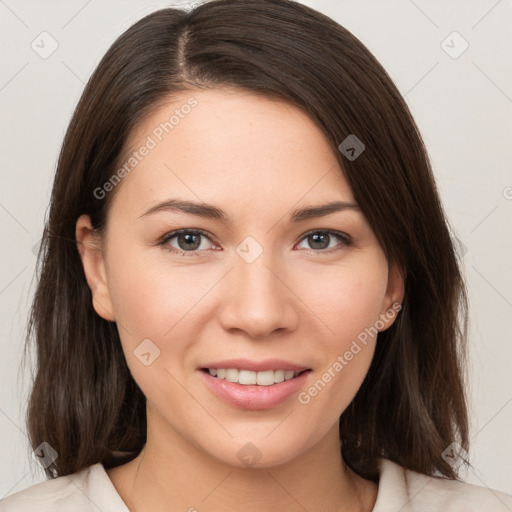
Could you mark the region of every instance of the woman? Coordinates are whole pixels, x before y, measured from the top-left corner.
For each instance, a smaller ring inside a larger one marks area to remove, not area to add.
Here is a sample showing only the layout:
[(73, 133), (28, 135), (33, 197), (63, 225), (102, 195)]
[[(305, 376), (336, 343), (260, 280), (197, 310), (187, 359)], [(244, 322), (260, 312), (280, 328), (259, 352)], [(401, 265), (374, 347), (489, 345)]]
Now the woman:
[(29, 326), (38, 346), (38, 371), (27, 412), (31, 443), (51, 479), (0, 501), (4, 511), (52, 510), (187, 511), (274, 510), (295, 511), (512, 510), (511, 496), (457, 481), (457, 463), (464, 463), (468, 442), (467, 410), (462, 381), (466, 295), (448, 227), (422, 140), (404, 101), (383, 68), (355, 37), (328, 17), (289, 0), (213, 0), (187, 12), (169, 8), (150, 14), (126, 31), (107, 52), (86, 87), (67, 132), (59, 160), (42, 248), (43, 262)]

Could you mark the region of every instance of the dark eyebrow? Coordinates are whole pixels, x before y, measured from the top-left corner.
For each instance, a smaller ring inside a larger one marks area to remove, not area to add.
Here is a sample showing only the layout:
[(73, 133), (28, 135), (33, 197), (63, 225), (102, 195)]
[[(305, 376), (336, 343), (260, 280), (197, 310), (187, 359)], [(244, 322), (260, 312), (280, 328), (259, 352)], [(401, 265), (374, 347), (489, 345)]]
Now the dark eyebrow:
[(360, 211), (360, 208), (357, 204), (353, 203), (338, 201), (327, 203), (327, 204), (309, 207), (302, 209), (298, 209), (293, 211), (290, 217), (291, 222), (296, 223), (313, 218), (321, 217), (338, 211), (351, 210)]
[[(202, 217), (221, 221), (230, 224), (232, 221), (228, 214), (222, 210), (212, 205), (185, 200), (170, 199), (157, 204), (138, 217), (141, 218), (160, 211), (179, 211)], [(324, 216), (335, 212), (347, 210), (353, 210), (360, 211), (360, 207), (354, 203), (340, 201), (337, 201), (326, 204), (293, 210), (290, 216), (291, 223), (298, 223), (310, 219)]]
[(181, 211), (187, 213), (228, 223), (230, 222), (229, 216), (222, 210), (212, 205), (185, 200), (170, 199), (157, 204), (138, 217), (141, 218), (160, 211)]

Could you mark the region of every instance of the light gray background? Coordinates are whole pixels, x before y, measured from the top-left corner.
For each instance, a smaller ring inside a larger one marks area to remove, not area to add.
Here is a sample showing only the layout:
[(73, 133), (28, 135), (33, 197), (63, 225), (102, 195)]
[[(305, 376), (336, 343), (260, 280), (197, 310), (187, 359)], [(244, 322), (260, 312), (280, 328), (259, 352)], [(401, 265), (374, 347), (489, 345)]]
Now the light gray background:
[[(426, 142), (448, 216), (462, 246), (463, 260), (471, 298), (470, 372), (472, 459), (474, 470), (462, 475), (467, 481), (512, 493), (512, 339), (512, 232), (511, 228), (512, 208), (511, 136), (512, 132), (512, 2), (491, 0), (468, 1), (438, 0), (355, 1), (312, 0), (303, 2), (334, 18), (361, 39), (384, 65), (409, 104)], [(32, 280), (35, 266), (33, 247), (40, 239), (58, 153), (68, 123), (87, 79), (114, 39), (138, 19), (157, 9), (173, 5), (188, 6), (190, 2), (103, 1), (95, 0), (50, 1), (0, 0), (0, 38), (2, 62), (0, 73), (0, 124), (1, 158), (0, 220), (1, 240), (0, 273), (0, 329), (1, 337), (0, 382), (0, 498), (45, 479), (42, 470), (31, 458), (23, 421), (29, 381), (24, 371), (18, 372), (27, 313), (34, 287)], [(48, 31), (60, 46), (49, 58), (43, 60), (30, 46), (42, 31)], [(440, 43), (455, 30), (470, 46), (459, 58), (452, 58), (464, 42), (453, 37), (447, 40), (449, 55)]]

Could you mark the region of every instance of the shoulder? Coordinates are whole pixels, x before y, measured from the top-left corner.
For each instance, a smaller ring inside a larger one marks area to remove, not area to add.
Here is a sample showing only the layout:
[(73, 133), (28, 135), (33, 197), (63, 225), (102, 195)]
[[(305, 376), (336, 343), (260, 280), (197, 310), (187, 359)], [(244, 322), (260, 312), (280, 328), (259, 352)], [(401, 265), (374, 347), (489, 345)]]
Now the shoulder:
[(108, 510), (114, 512), (130, 512), (117, 493), (102, 464), (98, 463), (73, 474), (52, 479), (36, 484), (0, 500), (0, 512), (70, 512), (85, 512), (101, 510)]
[(409, 470), (387, 459), (379, 459), (380, 469), (379, 489), (375, 506), (372, 512), (389, 512), (399, 510), (403, 512), (430, 512), (441, 510), (445, 512), (508, 512), (512, 511), (512, 496), (496, 490), (485, 487), (439, 477), (432, 477)]

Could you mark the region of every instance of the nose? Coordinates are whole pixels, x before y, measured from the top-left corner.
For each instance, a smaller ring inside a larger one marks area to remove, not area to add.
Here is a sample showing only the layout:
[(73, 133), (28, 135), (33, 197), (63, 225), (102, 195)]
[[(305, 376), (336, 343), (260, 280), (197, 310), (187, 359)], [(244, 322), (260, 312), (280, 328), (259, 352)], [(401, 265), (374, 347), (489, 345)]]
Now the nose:
[(241, 330), (251, 337), (260, 339), (271, 336), (275, 332), (283, 333), (288, 330), (292, 331), (297, 327), (298, 321), (297, 299), (293, 292), (293, 283), (289, 283), (288, 273), (281, 265), (264, 252), (256, 261), (249, 263), (242, 258), (237, 256), (235, 260), (235, 267), (228, 275), (229, 280), (225, 284), (227, 291), (223, 296), (222, 304), (219, 317), (223, 328), (230, 331)]

